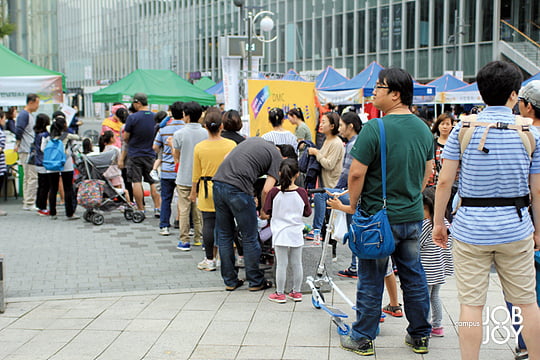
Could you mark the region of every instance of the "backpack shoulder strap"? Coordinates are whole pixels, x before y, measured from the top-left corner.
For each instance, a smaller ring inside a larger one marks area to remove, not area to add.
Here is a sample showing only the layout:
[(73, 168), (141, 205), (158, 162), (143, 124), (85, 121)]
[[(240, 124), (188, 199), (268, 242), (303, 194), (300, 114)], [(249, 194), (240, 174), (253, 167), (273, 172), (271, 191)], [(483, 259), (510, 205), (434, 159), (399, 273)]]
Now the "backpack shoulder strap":
[(469, 144), (471, 139), (474, 132), (474, 128), (476, 127), (476, 122), (477, 114), (470, 114), (472, 115), (462, 116), (461, 118), (462, 126), (459, 132), (458, 137), (458, 141), (460, 145), (460, 158)]
[(532, 158), (532, 154), (533, 154), (536, 148), (536, 142), (533, 135), (531, 131), (529, 131), (529, 127), (532, 126), (532, 119), (523, 117), (519, 115), (515, 115), (515, 124), (521, 127), (517, 129), (520, 137), (530, 158)]
[(487, 134), (491, 128), (500, 128), (516, 130), (526, 150), (526, 151), (530, 158), (536, 147), (536, 142), (533, 135), (529, 130), (532, 125), (532, 120), (518, 116), (515, 119), (515, 124), (494, 123), (480, 122), (476, 121), (477, 116), (473, 114), (471, 115), (462, 117), (462, 127), (458, 135), (458, 140), (460, 144), (460, 157), (461, 157), (471, 140), (475, 127), (480, 126), (485, 127), (481, 140), (477, 149), (486, 153), (490, 151), (484, 147), (487, 139)]

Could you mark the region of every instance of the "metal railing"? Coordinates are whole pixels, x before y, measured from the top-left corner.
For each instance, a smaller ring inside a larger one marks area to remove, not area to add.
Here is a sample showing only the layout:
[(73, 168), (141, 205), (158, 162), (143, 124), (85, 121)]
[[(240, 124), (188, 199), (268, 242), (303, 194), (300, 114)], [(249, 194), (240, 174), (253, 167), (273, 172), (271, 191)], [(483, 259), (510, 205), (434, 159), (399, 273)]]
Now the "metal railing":
[(540, 65), (540, 44), (538, 43), (511, 24), (504, 20), (500, 20), (501, 22), (500, 33), (500, 40), (504, 41), (510, 44), (512, 47), (537, 65)]

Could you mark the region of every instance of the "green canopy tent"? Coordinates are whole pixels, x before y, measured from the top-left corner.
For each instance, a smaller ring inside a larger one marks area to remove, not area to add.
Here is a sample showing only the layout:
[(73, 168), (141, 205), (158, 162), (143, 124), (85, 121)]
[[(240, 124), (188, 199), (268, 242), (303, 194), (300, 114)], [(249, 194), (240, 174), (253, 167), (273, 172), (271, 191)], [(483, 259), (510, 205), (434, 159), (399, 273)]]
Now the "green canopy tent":
[(171, 104), (177, 101), (181, 101), (185, 102), (194, 101), (202, 105), (215, 105), (215, 97), (196, 87), (180, 77), (172, 71), (168, 70), (143, 70), (139, 69), (131, 73), (122, 79), (98, 91), (93, 94), (93, 102), (103, 103), (124, 102), (130, 102), (134, 93), (141, 92), (147, 94), (149, 104)]
[(194, 83), (195, 86), (202, 90), (206, 90), (217, 84), (214, 81), (207, 77), (204, 77)]
[(63, 97), (63, 91), (65, 79), (63, 74), (39, 66), (34, 64), (13, 52), (4, 46), (0, 44), (0, 106), (14, 106), (26, 104), (26, 95), (29, 93), (35, 93), (39, 95), (42, 103), (49, 104), (55, 103), (57, 104), (62, 103)]

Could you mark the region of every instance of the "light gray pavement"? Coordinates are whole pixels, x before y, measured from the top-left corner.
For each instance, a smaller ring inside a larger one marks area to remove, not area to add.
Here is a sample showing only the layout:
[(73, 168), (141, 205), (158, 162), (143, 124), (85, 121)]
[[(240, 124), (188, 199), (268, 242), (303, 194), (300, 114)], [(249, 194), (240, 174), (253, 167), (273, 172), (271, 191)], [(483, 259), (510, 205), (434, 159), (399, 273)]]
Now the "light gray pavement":
[[(53, 220), (20, 210), (19, 201), (10, 200), (6, 203), (0, 200), (1, 207), (10, 214), (0, 219), (2, 230), (1, 252), (6, 257), (5, 277), (8, 300), (5, 314), (0, 314), (0, 360), (74, 359), (143, 359), (147, 360), (178, 359), (352, 359), (358, 356), (339, 348), (339, 337), (328, 314), (312, 307), (309, 294), (299, 303), (274, 304), (266, 299), (271, 290), (252, 293), (243, 288), (233, 292), (225, 292), (218, 272), (202, 272), (194, 267), (204, 254), (199, 248), (185, 254), (175, 249), (176, 236), (162, 237), (157, 236), (157, 221), (151, 218), (140, 224), (133, 224), (124, 220), (120, 213), (107, 215), (105, 224), (99, 227), (79, 221)], [(376, 343), (376, 359), (459, 359), (457, 334), (455, 326), (459, 312), (454, 281), (450, 278), (443, 291), (445, 337), (431, 339), (429, 355), (415, 355), (403, 342), (407, 320), (387, 317)], [(513, 359), (513, 341), (500, 346), (491, 341), (482, 347), (481, 360)], [(503, 304), (498, 278), (494, 275), (488, 298), (491, 307)], [(349, 325), (355, 314), (336, 293), (328, 293), (325, 299), (349, 314)], [(355, 280), (336, 277), (335, 281), (350, 298), (355, 297)], [(348, 260), (347, 251), (342, 245), (338, 253), (340, 261), (334, 264), (333, 272), (346, 266)]]
[[(205, 254), (196, 246), (191, 252), (182, 252), (176, 249), (178, 229), (168, 237), (158, 236), (158, 220), (150, 216), (141, 225), (126, 221), (119, 211), (105, 214), (105, 225), (95, 226), (80, 220), (67, 222), (59, 206), (59, 219), (54, 221), (22, 210), (20, 200), (10, 199), (6, 202), (0, 198), (0, 209), (7, 210), (8, 216), (0, 218), (0, 252), (5, 258), (4, 278), (7, 297), (6, 313), (0, 315), (0, 360), (78, 359), (144, 359), (148, 360), (175, 359), (352, 359), (358, 356), (339, 348), (339, 337), (329, 317), (324, 311), (314, 309), (307, 293), (301, 303), (274, 304), (266, 299), (272, 290), (250, 293), (245, 287), (233, 292), (225, 292), (219, 272), (202, 272), (195, 267)], [(445, 337), (432, 339), (429, 354), (423, 356), (412, 353), (403, 342), (407, 320), (388, 317), (376, 342), (376, 359), (459, 359), (457, 334), (455, 326), (459, 312), (454, 281), (450, 279), (443, 289)], [(491, 341), (482, 347), (481, 360), (513, 359), (513, 341), (500, 346)], [(498, 280), (494, 275), (488, 298), (491, 306), (504, 305)], [(334, 280), (351, 299), (355, 297), (355, 280), (335, 276)], [(349, 314), (349, 325), (356, 315), (337, 294), (327, 293), (326, 299)], [(331, 264), (333, 273), (348, 266), (348, 250), (341, 245), (338, 249), (339, 262)], [(308, 265), (304, 276), (311, 275)], [(100, 122), (90, 122), (95, 128)]]

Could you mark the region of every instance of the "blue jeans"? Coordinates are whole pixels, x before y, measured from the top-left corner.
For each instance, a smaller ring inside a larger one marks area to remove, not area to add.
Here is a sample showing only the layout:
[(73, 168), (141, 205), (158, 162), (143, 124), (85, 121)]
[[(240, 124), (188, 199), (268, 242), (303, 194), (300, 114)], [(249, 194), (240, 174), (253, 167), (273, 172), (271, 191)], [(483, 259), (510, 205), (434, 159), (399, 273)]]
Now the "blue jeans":
[[(404, 309), (408, 322), (407, 332), (414, 338), (429, 336), (431, 331), (431, 326), (428, 320), (430, 304), (427, 284), (424, 271), (420, 261), (419, 250), (419, 239), (421, 232), (421, 222), (408, 222), (391, 225), (395, 241), (396, 248), (393, 254), (393, 258), (397, 267), (404, 301)], [(352, 327), (351, 337), (357, 340), (361, 338), (375, 339), (377, 329), (381, 315), (382, 299), (384, 288), (384, 279), (388, 262), (388, 258), (373, 260), (358, 259), (358, 275), (356, 305), (357, 309), (357, 318)]]
[(260, 286), (265, 282), (264, 273), (259, 267), (261, 248), (258, 239), (256, 206), (255, 205), (254, 196), (246, 193), (234, 186), (217, 181), (213, 181), (213, 194), (216, 213), (216, 239), (221, 261), (221, 274), (226, 286), (236, 286), (238, 279), (238, 272), (234, 265), (235, 263), (235, 257), (233, 244), (235, 233), (235, 219), (242, 236), (246, 278), (250, 287), (256, 287)]
[(171, 207), (171, 203), (174, 195), (174, 191), (176, 187), (175, 179), (167, 179), (161, 178), (161, 201), (160, 222), (159, 227), (162, 228), (166, 227), (170, 227)]

